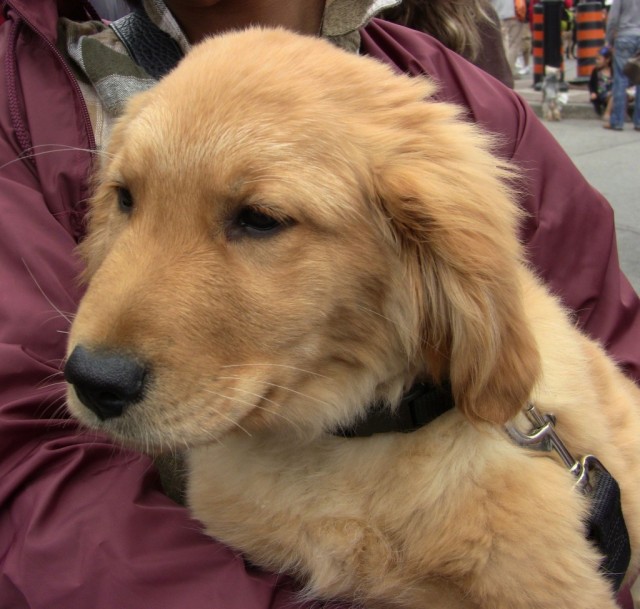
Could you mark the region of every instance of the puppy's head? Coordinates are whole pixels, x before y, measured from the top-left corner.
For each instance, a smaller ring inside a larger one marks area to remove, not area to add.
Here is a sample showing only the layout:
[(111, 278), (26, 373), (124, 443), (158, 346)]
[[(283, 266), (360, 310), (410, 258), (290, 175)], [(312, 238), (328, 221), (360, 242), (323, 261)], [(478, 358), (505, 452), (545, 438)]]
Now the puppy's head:
[(141, 446), (190, 445), (215, 440), (230, 432), (260, 434), (275, 427), (309, 435), (352, 423), (374, 398), (394, 401), (416, 377), (450, 378), (458, 407), (471, 418), (503, 423), (525, 402), (538, 372), (538, 354), (524, 317), (518, 276), (522, 268), (516, 234), (517, 214), (506, 185), (510, 172), (489, 154), (487, 138), (459, 119), (453, 107), (423, 101), (433, 90), (428, 81), (398, 76), (375, 61), (348, 55), (325, 42), (280, 31), (256, 29), (212, 39), (195, 48), (179, 67), (152, 90), (134, 99), (114, 130), (92, 204), (89, 236), (83, 246), (88, 288), (72, 328), (66, 370), (71, 411), (86, 422)]

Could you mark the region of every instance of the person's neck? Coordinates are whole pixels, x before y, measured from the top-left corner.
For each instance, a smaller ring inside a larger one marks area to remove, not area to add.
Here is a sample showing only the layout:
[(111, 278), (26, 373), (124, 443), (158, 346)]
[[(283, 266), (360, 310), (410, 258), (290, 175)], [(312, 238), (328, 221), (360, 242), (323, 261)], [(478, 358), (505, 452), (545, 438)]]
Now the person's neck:
[(164, 0), (188, 39), (193, 45), (207, 36), (214, 35), (225, 31), (247, 27), (251, 25), (279, 26), (308, 35), (315, 35), (320, 33), (325, 0)]

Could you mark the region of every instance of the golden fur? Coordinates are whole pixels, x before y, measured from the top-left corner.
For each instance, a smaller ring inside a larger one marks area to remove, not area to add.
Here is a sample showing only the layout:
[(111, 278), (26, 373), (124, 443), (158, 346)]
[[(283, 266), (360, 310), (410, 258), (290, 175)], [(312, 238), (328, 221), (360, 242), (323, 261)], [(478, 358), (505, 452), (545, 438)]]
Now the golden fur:
[[(77, 417), (127, 443), (153, 449), (187, 449), (189, 457), (189, 504), (210, 533), (267, 568), (298, 575), (310, 596), (355, 599), (370, 607), (518, 609), (615, 609), (607, 581), (598, 574), (599, 554), (586, 540), (582, 522), (588, 503), (573, 487), (574, 478), (555, 456), (515, 446), (502, 428), (530, 401), (557, 417), (559, 432), (575, 455), (595, 454), (619, 480), (633, 549), (632, 570), (637, 567), (640, 532), (640, 394), (596, 344), (583, 337), (522, 261), (512, 170), (490, 154), (491, 140), (449, 105), (423, 101), (434, 91), (429, 81), (399, 76), (373, 60), (348, 55), (319, 40), (258, 28), (205, 41), (154, 89), (134, 99), (113, 133), (91, 210), (90, 235), (81, 249), (87, 261), (88, 290), (71, 330), (69, 353), (76, 345), (133, 355), (149, 367), (150, 382), (143, 399), (116, 418), (100, 421), (69, 391), (70, 408)], [(404, 390), (420, 377), (450, 380), (458, 408), (415, 433), (344, 439), (330, 433), (359, 419), (375, 398), (395, 404)], [(258, 233), (238, 219), (257, 211), (280, 222), (280, 229)], [(117, 188), (129, 189), (134, 203), (131, 212), (119, 210)]]

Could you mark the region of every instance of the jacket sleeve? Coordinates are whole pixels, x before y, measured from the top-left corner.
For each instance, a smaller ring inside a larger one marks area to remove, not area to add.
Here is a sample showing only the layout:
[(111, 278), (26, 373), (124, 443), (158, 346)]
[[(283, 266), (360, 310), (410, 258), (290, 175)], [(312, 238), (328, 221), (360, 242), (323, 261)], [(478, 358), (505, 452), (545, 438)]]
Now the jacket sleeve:
[(548, 286), (574, 314), (579, 325), (590, 335), (601, 343), (631, 377), (640, 382), (640, 299), (619, 267), (613, 211), (604, 197), (589, 184), (529, 106), (520, 96), (429, 37), (396, 25), (374, 20), (362, 33), (363, 51), (393, 64), (412, 75), (430, 75), (439, 85), (438, 98), (462, 106), (468, 117), (497, 136), (496, 153), (519, 166), (523, 177), (519, 203), (528, 214), (520, 233), (531, 264)]
[[(74, 240), (48, 210), (29, 167), (17, 172), (14, 162), (11, 179), (0, 176), (0, 470), (0, 609), (101, 609), (153, 607), (158, 609), (213, 608), (261, 609), (299, 606), (292, 592), (276, 585), (276, 578), (250, 571), (236, 554), (205, 537), (184, 509), (164, 497), (150, 461), (145, 457), (113, 446), (108, 440), (78, 429), (64, 414), (64, 389), (60, 371), (66, 335), (78, 296), (75, 277), (79, 267), (73, 256)], [(0, 142), (0, 165), (10, 161), (5, 142)]]
[[(186, 510), (170, 501), (162, 492), (150, 459), (115, 446), (109, 441), (79, 428), (65, 415), (62, 367), (69, 324), (81, 293), (76, 279), (80, 266), (74, 256), (75, 241), (70, 220), (73, 203), (83, 197), (76, 168), (87, 165), (88, 153), (68, 148), (87, 148), (78, 134), (77, 120), (63, 74), (59, 76), (44, 54), (32, 64), (42, 64), (46, 80), (27, 79), (28, 56), (20, 65), (20, 90), (29, 103), (21, 109), (32, 134), (56, 127), (57, 132), (33, 140), (34, 161), (17, 158), (21, 152), (11, 110), (5, 69), (5, 41), (0, 33), (0, 281), (0, 609), (215, 609), (242, 609), (293, 608), (303, 606), (291, 588), (274, 576), (251, 569), (233, 552), (203, 535)], [(42, 91), (36, 98), (31, 95), (32, 90)], [(39, 142), (57, 145), (41, 148)], [(37, 56), (38, 46), (30, 50)]]

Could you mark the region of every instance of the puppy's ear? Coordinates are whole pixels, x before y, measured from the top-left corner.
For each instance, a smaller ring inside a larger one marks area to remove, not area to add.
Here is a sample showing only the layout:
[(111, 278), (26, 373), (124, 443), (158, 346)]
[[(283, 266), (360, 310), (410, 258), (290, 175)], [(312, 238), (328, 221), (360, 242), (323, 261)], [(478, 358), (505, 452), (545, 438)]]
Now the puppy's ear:
[(527, 401), (539, 374), (540, 359), (536, 343), (525, 314), (521, 280), (526, 272), (517, 235), (518, 211), (507, 183), (514, 177), (512, 170), (488, 153), (488, 139), (469, 125), (446, 121), (444, 127), (423, 135), (427, 142), (423, 145), (417, 137), (414, 145), (398, 152), (379, 174), (380, 201), (393, 226), (410, 280), (415, 287), (417, 305), (420, 309), (423, 354), (429, 373), (436, 379), (449, 378), (457, 407), (471, 420), (504, 423), (515, 415)]

